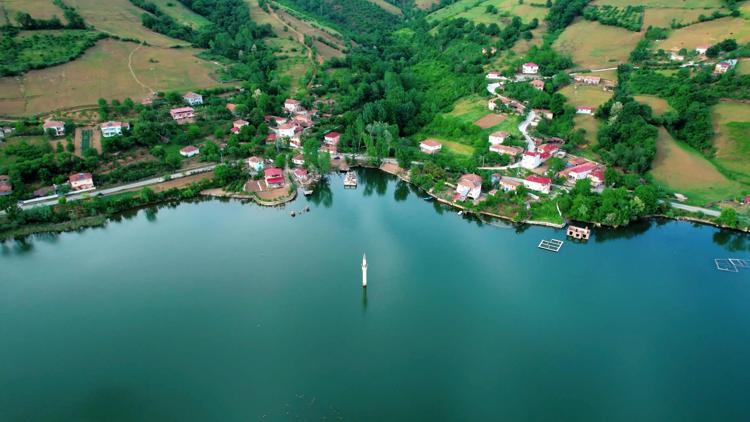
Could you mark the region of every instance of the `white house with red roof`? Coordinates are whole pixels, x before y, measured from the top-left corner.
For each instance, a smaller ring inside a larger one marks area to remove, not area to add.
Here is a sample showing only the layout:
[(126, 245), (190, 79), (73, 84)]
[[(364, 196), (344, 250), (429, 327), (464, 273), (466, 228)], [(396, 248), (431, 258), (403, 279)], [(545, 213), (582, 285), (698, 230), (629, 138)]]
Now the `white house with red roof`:
[(537, 74), (539, 70), (539, 66), (535, 63), (531, 62), (527, 62), (522, 65), (522, 73), (525, 74)]
[(576, 109), (576, 113), (579, 114), (592, 115), (594, 111), (593, 107), (587, 106), (578, 106)]
[(121, 136), (123, 132), (123, 129), (129, 129), (129, 123), (125, 122), (113, 121), (109, 121), (100, 124), (100, 129), (102, 133), (102, 136), (107, 138), (115, 136)]
[(45, 133), (50, 133), (54, 136), (65, 136), (65, 126), (64, 122), (60, 121), (50, 120), (46, 120), (43, 125)]
[(523, 148), (518, 147), (514, 146), (509, 146), (498, 144), (493, 144), (495, 145), (490, 145), (489, 150), (490, 152), (494, 152), (501, 155), (507, 155), (515, 157), (515, 156), (519, 155), (523, 152)]
[(194, 109), (191, 107), (182, 107), (178, 108), (170, 109), (170, 114), (173, 119), (179, 123), (182, 123), (194, 118)]
[(293, 138), (299, 127), (294, 123), (291, 122), (280, 125), (277, 129), (277, 135), (282, 138), (288, 138), (286, 139)]
[(428, 139), (420, 142), (419, 147), (420, 145), (420, 149), (423, 153), (430, 154), (434, 154), (442, 149), (442, 144), (434, 140)]
[(93, 189), (95, 187), (91, 173), (84, 172), (86, 173), (76, 173), (69, 176), (69, 182), (72, 190), (76, 191), (87, 190)]
[(189, 105), (191, 106), (195, 106), (203, 104), (203, 98), (201, 95), (194, 92), (189, 92), (184, 95), (183, 96), (184, 101)]
[(476, 174), (464, 174), (459, 179), (456, 186), (456, 191), (454, 196), (454, 200), (465, 200), (467, 197), (475, 200), (480, 198), (481, 194), (482, 178)]
[(199, 154), (199, 148), (196, 147), (191, 145), (192, 146), (187, 146), (179, 150), (180, 155), (187, 158), (190, 158)]
[(297, 155), (295, 155), (292, 159), (292, 163), (296, 166), (304, 166), (305, 162), (303, 155), (299, 154)]
[(558, 173), (558, 177), (562, 177), (566, 178), (569, 183), (574, 183), (579, 180), (585, 179), (594, 171), (599, 167), (596, 163), (589, 162), (585, 162), (580, 164), (569, 167), (563, 170)]
[(521, 167), (531, 170), (538, 167), (545, 161), (550, 157), (550, 154), (541, 152), (536, 152), (526, 151), (523, 156), (521, 162)]
[(544, 90), (545, 84), (543, 80), (537, 79), (535, 79), (530, 83), (533, 88), (534, 88), (541, 91)]
[(730, 65), (732, 64), (727, 61), (721, 61), (715, 65), (714, 72), (716, 74), (723, 74), (730, 70), (732, 66)]
[(264, 163), (263, 159), (256, 156), (250, 156), (246, 161), (247, 164), (249, 168), (250, 169), (256, 172), (262, 171), (264, 168)]
[(236, 104), (230, 103), (229, 102), (226, 106), (226, 108), (230, 113), (234, 114), (236, 109)]
[(333, 131), (334, 132), (330, 132), (325, 135), (323, 140), (325, 144), (332, 145), (337, 145), (339, 144), (341, 135), (337, 132)]
[(496, 71), (491, 71), (486, 74), (486, 79), (499, 80), (503, 78), (500, 72)]
[(284, 110), (290, 113), (295, 113), (301, 111), (302, 109), (301, 103), (299, 101), (292, 99), (286, 99), (284, 105)]
[(560, 145), (556, 144), (545, 144), (538, 146), (536, 149), (537, 151), (543, 154), (553, 155), (554, 154), (560, 150)]
[(307, 181), (308, 177), (308, 171), (302, 168), (295, 168), (292, 172), (296, 180), (301, 183)]
[(531, 175), (526, 177), (523, 182), (525, 187), (531, 190), (547, 194), (550, 192), (552, 182), (550, 178), (545, 177), (536, 175)]
[(233, 121), (233, 127), (229, 130), (234, 134), (238, 134), (240, 131), (242, 127), (249, 126), (249, 122), (246, 121), (241, 119), (240, 119)]
[(491, 145), (498, 145), (504, 143), (506, 139), (507, 140), (510, 135), (508, 132), (502, 131), (497, 131), (490, 134), (488, 140)]
[(605, 183), (604, 168), (599, 167), (588, 174), (588, 178), (591, 182), (591, 187), (599, 187)]
[(275, 167), (271, 167), (264, 170), (264, 180), (268, 188), (279, 188), (284, 186), (284, 179), (283, 170)]

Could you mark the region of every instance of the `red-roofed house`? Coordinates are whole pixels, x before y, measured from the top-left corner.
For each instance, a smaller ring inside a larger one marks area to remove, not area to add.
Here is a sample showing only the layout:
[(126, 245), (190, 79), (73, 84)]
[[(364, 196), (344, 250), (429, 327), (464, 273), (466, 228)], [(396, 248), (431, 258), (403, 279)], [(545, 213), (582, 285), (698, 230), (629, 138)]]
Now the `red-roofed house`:
[(500, 72), (496, 71), (491, 71), (486, 74), (486, 79), (491, 79), (498, 80), (502, 78), (502, 76)]
[(284, 178), (282, 169), (272, 167), (264, 170), (264, 179), (267, 187), (272, 188), (278, 188), (284, 186)]
[(12, 185), (8, 176), (6, 175), (0, 175), (0, 196), (4, 196), (12, 194), (13, 190)]
[(579, 114), (583, 114), (592, 115), (594, 111), (595, 110), (591, 107), (587, 106), (578, 106), (576, 110), (576, 113)]
[(597, 168), (588, 175), (588, 178), (591, 182), (592, 187), (596, 187), (600, 186), (605, 183), (604, 169), (600, 168)]
[(235, 113), (236, 105), (237, 104), (229, 103), (226, 106), (226, 108), (229, 112), (233, 114)]
[(423, 153), (430, 154), (434, 154), (441, 150), (442, 144), (434, 140), (428, 139), (420, 142), (420, 149)]
[(569, 183), (574, 183), (578, 180), (584, 179), (588, 177), (590, 173), (597, 169), (597, 164), (590, 162), (585, 162), (585, 163), (570, 167), (559, 172), (558, 175), (560, 177), (565, 177)]
[(522, 185), (522, 180), (510, 177), (503, 176), (500, 180), (500, 185), (501, 189), (505, 192), (516, 191), (518, 187)]
[(238, 134), (240, 131), (242, 127), (250, 125), (248, 124), (250, 123), (244, 120), (240, 119), (239, 120), (235, 120), (233, 123), (233, 127), (230, 129), (231, 133)]
[(456, 193), (454, 196), (454, 200), (464, 200), (468, 197), (477, 200), (481, 194), (482, 178), (476, 174), (463, 174), (458, 181), (456, 188)]
[(338, 145), (340, 141), (340, 137), (341, 135), (337, 132), (328, 132), (324, 137), (324, 143), (330, 145)]
[(544, 81), (539, 79), (534, 79), (536, 80), (531, 81), (531, 86), (536, 89), (541, 91), (544, 90), (545, 85)]
[(295, 178), (300, 182), (305, 182), (308, 178), (308, 171), (302, 168), (295, 168), (292, 172)]
[(543, 193), (548, 194), (550, 191), (551, 184), (552, 182), (550, 178), (535, 175), (531, 175), (524, 179), (524, 186), (529, 189)]
[(303, 108), (302, 107), (299, 101), (292, 99), (287, 99), (286, 101), (285, 99), (284, 107), (285, 111), (289, 112), (290, 113), (294, 113), (299, 111)]
[(55, 136), (65, 136), (65, 131), (64, 122), (60, 121), (50, 120), (46, 120), (43, 125), (45, 133), (51, 133)]
[(183, 156), (189, 158), (199, 154), (199, 148), (196, 147), (191, 145), (192, 146), (187, 146), (181, 149), (180, 149), (179, 153)]
[(93, 189), (95, 187), (91, 173), (77, 173), (69, 176), (69, 182), (72, 190), (78, 191), (81, 190)]
[(193, 92), (189, 92), (184, 95), (183, 94), (183, 98), (187, 104), (191, 106), (195, 106), (203, 104), (203, 97), (199, 94)]
[(125, 122), (112, 121), (108, 121), (100, 124), (100, 128), (103, 137), (109, 137), (118, 136), (122, 135), (122, 129), (129, 129), (129, 123)]
[(556, 144), (544, 144), (537, 147), (537, 151), (541, 153), (545, 153), (551, 155), (560, 150), (560, 146)]
[(542, 152), (534, 152), (528, 151), (524, 153), (521, 162), (521, 167), (525, 168), (530, 170), (538, 167), (545, 161), (550, 157), (550, 154)]
[(180, 124), (187, 122), (194, 118), (194, 109), (191, 107), (182, 107), (178, 108), (170, 109), (170, 114), (172, 118)]
[(577, 75), (573, 77), (575, 81), (590, 85), (598, 85), (601, 81), (601, 77), (589, 75)]
[(525, 74), (537, 74), (539, 70), (539, 66), (535, 63), (531, 62), (529, 62), (522, 65), (522, 73)]
[(509, 133), (507, 132), (501, 131), (497, 131), (490, 134), (488, 139), (490, 144), (492, 145), (496, 145), (504, 143), (505, 140), (509, 137)]
[(716, 64), (714, 69), (714, 73), (717, 74), (721, 74), (725, 73), (731, 68), (731, 64), (729, 62), (723, 61)]
[(277, 135), (282, 138), (292, 138), (295, 134), (298, 129), (298, 125), (291, 123), (286, 123), (282, 125), (277, 128)]
[(302, 166), (306, 163), (305, 162), (303, 155), (299, 154), (301, 155), (295, 155), (292, 159), (292, 163), (297, 166)]

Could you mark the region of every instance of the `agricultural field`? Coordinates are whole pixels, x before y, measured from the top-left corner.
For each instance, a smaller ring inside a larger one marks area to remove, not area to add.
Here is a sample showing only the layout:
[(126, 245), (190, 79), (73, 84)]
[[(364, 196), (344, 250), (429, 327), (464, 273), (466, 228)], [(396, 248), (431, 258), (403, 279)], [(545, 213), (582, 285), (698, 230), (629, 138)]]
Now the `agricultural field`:
[(747, 20), (740, 18), (727, 17), (706, 22), (696, 24), (673, 31), (667, 39), (657, 43), (658, 47), (667, 50), (673, 48), (685, 48), (692, 49), (701, 45), (712, 45), (727, 38), (732, 38), (736, 39), (738, 43), (745, 43), (750, 41), (750, 24)]
[(33, 17), (39, 19), (49, 19), (56, 15), (64, 24), (65, 21), (62, 10), (53, 3), (53, 0), (0, 0), (0, 25), (11, 24), (16, 25), (15, 17), (18, 12), (24, 12), (28, 13)]
[[(114, 34), (124, 38), (130, 38), (144, 41), (153, 46), (166, 47), (177, 45), (188, 46), (186, 42), (168, 37), (149, 30), (141, 25), (142, 10), (133, 5), (127, 0), (107, 0), (107, 7), (101, 7), (101, 0), (65, 0), (68, 4), (78, 9), (80, 13), (88, 24), (103, 32)], [(179, 3), (175, 0), (174, 3)]]
[(713, 141), (717, 152), (714, 158), (717, 165), (733, 175), (736, 179), (746, 183), (750, 183), (750, 104), (734, 102), (721, 102), (712, 109), (712, 115), (716, 136)]
[[(313, 38), (313, 45), (316, 49), (321, 59), (324, 60), (333, 57), (340, 57), (344, 55), (344, 46), (339, 34), (332, 29), (319, 26), (317, 23), (301, 19), (282, 8), (273, 12), (272, 17), (280, 19), (280, 22), (289, 28), (287, 35), (296, 35), (299, 42), (301, 43), (305, 34)], [(325, 43), (318, 40), (319, 36), (326, 40)], [(336, 48), (331, 47), (329, 44), (335, 45)]]
[(591, 3), (593, 5), (601, 5), (606, 4), (620, 7), (642, 5), (648, 8), (673, 8), (677, 6), (676, 3), (682, 8), (698, 9), (709, 8), (718, 8), (724, 5), (722, 0), (680, 0), (678, 3), (674, 0), (596, 0)]
[(645, 12), (643, 28), (648, 28), (648, 26), (662, 27), (669, 28), (673, 21), (680, 24), (690, 24), (698, 21), (700, 15), (704, 15), (708, 16), (720, 9), (688, 8), (647, 8)]
[(663, 115), (665, 112), (673, 110), (672, 108), (665, 99), (660, 98), (652, 95), (634, 95), (635, 100), (643, 104), (649, 105), (652, 110), (654, 115), (659, 116)]
[(462, 143), (453, 141), (449, 141), (444, 139), (431, 137), (427, 139), (431, 140), (436, 141), (441, 143), (445, 149), (455, 154), (469, 156), (473, 154), (475, 150), (475, 147)]
[(165, 13), (173, 18), (179, 23), (196, 28), (211, 23), (205, 18), (197, 14), (189, 9), (177, 0), (149, 0), (160, 8)]
[(736, 66), (736, 71), (738, 74), (745, 75), (750, 74), (750, 60), (746, 59), (741, 59)]
[(613, 94), (611, 91), (605, 91), (599, 86), (571, 84), (567, 86), (560, 91), (568, 100), (569, 104), (575, 107), (580, 106), (588, 106), (596, 108), (610, 99)]
[(595, 117), (587, 115), (576, 115), (574, 118), (575, 129), (583, 129), (587, 132), (584, 137), (588, 146), (583, 150), (582, 155), (595, 160), (599, 157), (595, 157), (593, 151), (590, 149), (598, 143), (597, 139), (599, 122)]
[[(460, 99), (455, 103), (452, 111), (446, 115), (458, 118), (466, 123), (474, 124), (481, 119), (486, 117), (490, 113), (487, 107), (487, 99), (479, 96), (471, 96)], [(505, 131), (520, 136), (520, 132), (518, 129), (519, 120), (517, 116), (509, 115), (497, 115), (505, 117), (497, 124), (483, 128), (487, 133), (499, 130)]]
[(487, 6), (495, 6), (501, 13), (506, 12), (512, 15), (520, 16), (524, 22), (529, 22), (535, 17), (541, 22), (547, 14), (548, 9), (541, 7), (534, 7), (527, 4), (521, 4), (516, 0), (461, 0), (457, 2), (442, 8), (428, 15), (428, 20), (442, 20), (454, 18), (465, 18), (476, 23), (483, 23), (488, 24), (494, 22), (500, 24), (502, 18), (498, 15), (487, 13), (486, 10)]
[(390, 3), (385, 0), (369, 0), (369, 1), (385, 10), (390, 13), (397, 15), (402, 15), (402, 13), (401, 9)]
[(627, 62), (630, 53), (642, 37), (643, 33), (629, 31), (618, 27), (604, 25), (594, 22), (580, 19), (565, 29), (553, 45), (556, 50), (571, 56), (574, 62), (578, 67), (591, 69), (615, 67), (619, 64)]
[(657, 143), (657, 153), (652, 166), (651, 174), (655, 182), (669, 191), (683, 194), (687, 196), (690, 203), (703, 206), (739, 195), (744, 191), (750, 189), (739, 183), (729, 179), (716, 169), (711, 163), (699, 153), (682, 144), (678, 144), (664, 128), (660, 128)]
[(99, 98), (120, 99), (131, 97), (137, 101), (153, 90), (158, 91), (206, 88), (221, 85), (212, 76), (221, 66), (194, 57), (199, 50), (191, 49), (173, 49), (141, 46), (133, 43), (111, 40), (103, 40), (77, 60), (56, 67), (31, 71), (18, 78), (0, 78), (0, 115), (20, 116), (85, 106), (95, 106)]

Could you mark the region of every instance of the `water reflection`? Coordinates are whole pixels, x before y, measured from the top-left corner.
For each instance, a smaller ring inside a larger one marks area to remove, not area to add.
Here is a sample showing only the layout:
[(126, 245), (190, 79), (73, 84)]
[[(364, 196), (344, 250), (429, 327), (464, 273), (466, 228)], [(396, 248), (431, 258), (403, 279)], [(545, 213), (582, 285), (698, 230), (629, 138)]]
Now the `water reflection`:
[(308, 201), (316, 205), (322, 205), (326, 208), (331, 208), (333, 201), (333, 194), (330, 185), (329, 177), (324, 178), (315, 186), (313, 194), (308, 197)]
[(410, 191), (409, 186), (406, 182), (401, 181), (397, 182), (396, 188), (394, 191), (394, 200), (398, 202), (404, 201), (408, 198)]
[[(614, 229), (614, 228), (601, 227), (603, 228), (592, 227), (593, 241), (597, 243), (600, 243), (612, 240), (625, 239), (629, 239), (640, 235), (646, 232), (654, 225), (663, 225), (655, 220), (640, 220), (632, 223), (628, 226)], [(590, 224), (584, 224), (574, 223), (572, 224), (583, 226), (590, 226)]]
[(720, 229), (713, 234), (713, 239), (714, 243), (723, 247), (729, 251), (733, 252), (746, 251), (750, 248), (750, 244), (748, 240), (748, 234), (729, 230)]
[(365, 313), (367, 309), (368, 302), (367, 293), (367, 288), (362, 288), (362, 294), (361, 298), (362, 302), (362, 309), (363, 313)]
[(155, 207), (150, 207), (145, 210), (145, 214), (147, 221), (151, 222), (155, 222), (157, 221), (158, 207), (153, 206)]

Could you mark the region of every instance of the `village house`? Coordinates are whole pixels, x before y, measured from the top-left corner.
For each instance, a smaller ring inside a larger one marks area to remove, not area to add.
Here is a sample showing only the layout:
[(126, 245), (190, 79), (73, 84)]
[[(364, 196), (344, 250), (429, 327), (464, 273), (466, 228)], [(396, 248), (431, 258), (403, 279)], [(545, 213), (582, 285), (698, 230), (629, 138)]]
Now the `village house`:
[(203, 103), (203, 98), (201, 95), (194, 92), (187, 92), (183, 97), (184, 101), (190, 106), (195, 106), (202, 105)]
[(550, 156), (549, 154), (545, 153), (526, 151), (523, 156), (521, 162), (521, 167), (531, 170), (536, 168), (540, 166), (543, 162), (547, 160)]
[(279, 188), (284, 186), (284, 179), (283, 170), (279, 168), (272, 167), (264, 170), (264, 180), (268, 188)]
[(423, 153), (430, 154), (434, 154), (441, 150), (442, 146), (440, 142), (433, 140), (428, 139), (420, 142), (420, 149)]
[(292, 119), (294, 123), (298, 124), (300, 126), (305, 128), (313, 126), (313, 122), (310, 117), (306, 116), (308, 115), (303, 115), (299, 114), (301, 115), (295, 115)]
[(297, 131), (290, 139), (289, 137), (289, 146), (292, 148), (297, 149), (301, 149), (302, 147), (301, 132)]
[(486, 79), (498, 80), (502, 78), (502, 76), (500, 72), (496, 71), (491, 71), (486, 74)]
[(550, 156), (556, 153), (556, 152), (560, 150), (560, 145), (556, 144), (548, 143), (547, 144), (543, 144), (537, 147), (537, 151), (542, 154), (546, 154)]
[(465, 174), (460, 177), (456, 186), (456, 192), (454, 196), (454, 200), (465, 200), (467, 197), (475, 200), (479, 199), (481, 194), (482, 178), (476, 174)]
[(302, 168), (295, 168), (292, 172), (295, 178), (298, 182), (303, 183), (307, 181), (308, 177), (308, 171)]
[(545, 84), (543, 80), (537, 79), (535, 79), (530, 83), (532, 87), (538, 90), (543, 91), (545, 86)]
[(233, 121), (233, 127), (229, 130), (234, 134), (238, 134), (240, 131), (242, 127), (249, 126), (249, 122), (246, 121), (241, 119), (240, 119)]
[(4, 196), (12, 194), (13, 191), (9, 176), (5, 175), (0, 175), (0, 196)]
[(518, 156), (523, 152), (523, 148), (518, 147), (514, 146), (509, 146), (498, 144), (494, 144), (489, 146), (489, 151), (502, 155), (508, 155), (512, 157)]
[(278, 136), (279, 137), (288, 139), (293, 137), (297, 131), (299, 127), (294, 123), (290, 122), (279, 126), (276, 131)]
[(69, 181), (71, 189), (75, 191), (86, 190), (92, 189), (95, 187), (91, 173), (77, 173), (69, 176)]
[(488, 140), (491, 145), (498, 145), (504, 143), (505, 139), (506, 141), (510, 135), (508, 132), (501, 131), (497, 131), (490, 134)]
[(45, 132), (54, 136), (65, 136), (65, 131), (64, 122), (60, 121), (50, 120), (44, 121), (43, 128)]
[(699, 46), (695, 48), (695, 52), (700, 55), (705, 55), (709, 47), (707, 46)]
[(286, 99), (284, 105), (284, 110), (290, 113), (296, 113), (302, 110), (302, 107), (300, 102), (296, 100), (292, 99)]
[(520, 179), (509, 177), (502, 177), (500, 180), (500, 188), (505, 192), (516, 191), (518, 187), (522, 185), (522, 180)]
[(576, 113), (579, 114), (592, 115), (594, 111), (595, 110), (591, 107), (587, 106), (578, 106), (576, 110)]
[(192, 146), (187, 146), (181, 149), (180, 150), (179, 152), (181, 156), (188, 158), (195, 156), (199, 154), (199, 148), (196, 147), (191, 145)]
[(604, 184), (605, 180), (604, 171), (601, 167), (599, 167), (590, 173), (589, 172), (588, 178), (591, 182), (592, 187), (596, 188)]
[(100, 129), (103, 137), (107, 138), (115, 136), (121, 136), (123, 133), (123, 129), (129, 129), (129, 123), (125, 122), (112, 121), (108, 121), (100, 124)]
[(537, 74), (539, 70), (539, 66), (535, 63), (531, 62), (529, 62), (522, 65), (522, 73), (525, 74)]
[(341, 135), (337, 132), (330, 132), (325, 135), (323, 140), (325, 144), (332, 145), (338, 145), (340, 141), (340, 137)]
[(249, 169), (256, 172), (262, 171), (264, 168), (264, 163), (263, 159), (256, 156), (250, 156), (246, 161), (247, 164)]
[(684, 61), (685, 59), (685, 57), (673, 51), (674, 52), (670, 52), (670, 60), (673, 61)]
[(191, 107), (181, 107), (179, 108), (175, 108), (170, 110), (170, 114), (173, 119), (179, 124), (181, 124), (190, 121), (194, 118), (194, 109)]
[(297, 155), (295, 155), (292, 159), (292, 163), (296, 166), (304, 166), (305, 162), (303, 155), (299, 154)]
[(532, 109), (532, 111), (543, 118), (550, 120), (553, 119), (554, 115), (553, 112), (547, 109)]
[(550, 178), (534, 175), (530, 175), (524, 179), (523, 183), (525, 187), (531, 190), (547, 194), (550, 192), (551, 184), (552, 182)]
[(236, 104), (230, 103), (229, 102), (226, 106), (226, 108), (230, 113), (235, 114), (236, 106)]
[(589, 85), (598, 85), (601, 81), (601, 77), (590, 75), (580, 75), (580, 74), (574, 76), (574, 81), (577, 82)]
[(265, 139), (265, 143), (268, 144), (275, 144), (277, 137), (276, 133), (270, 132)]
[(574, 184), (577, 180), (581, 180), (587, 178), (591, 172), (597, 169), (597, 164), (590, 162), (584, 162), (584, 163), (569, 167), (563, 170), (558, 173), (558, 177), (562, 177), (567, 179), (568, 183)]
[(728, 61), (721, 61), (715, 65), (714, 72), (716, 74), (723, 74), (730, 70), (732, 66), (730, 62)]

